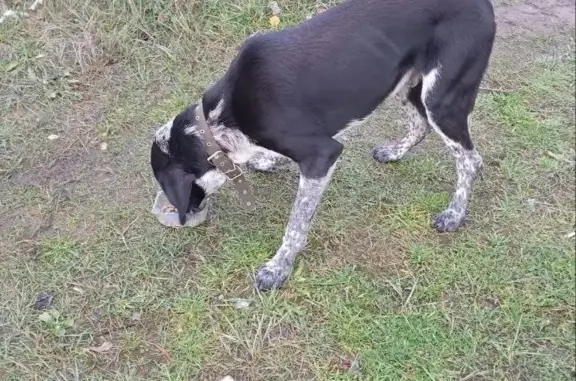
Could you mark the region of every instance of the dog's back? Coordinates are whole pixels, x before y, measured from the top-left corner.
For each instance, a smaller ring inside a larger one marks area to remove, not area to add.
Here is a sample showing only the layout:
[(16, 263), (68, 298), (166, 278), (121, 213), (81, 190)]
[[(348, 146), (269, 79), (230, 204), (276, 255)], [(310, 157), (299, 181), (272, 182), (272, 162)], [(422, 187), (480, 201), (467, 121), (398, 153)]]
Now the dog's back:
[[(343, 127), (350, 119), (360, 119), (375, 109), (393, 90), (409, 69), (423, 74), (437, 65), (439, 52), (446, 45), (459, 46), (462, 51), (476, 49), (479, 60), (489, 56), (495, 27), (492, 6), (488, 0), (348, 0), (318, 16), (295, 26), (275, 33), (256, 35), (246, 41), (229, 71), (228, 80), (234, 85), (227, 87), (246, 95), (246, 87), (259, 88), (259, 95), (265, 95), (268, 100), (276, 100), (284, 107), (290, 105), (299, 109), (309, 108), (329, 131), (334, 132)], [(248, 98), (242, 109), (250, 109), (253, 104)], [(342, 108), (343, 104), (355, 105), (359, 107)], [(267, 107), (275, 106), (272, 101)], [(357, 99), (367, 99), (359, 103)]]

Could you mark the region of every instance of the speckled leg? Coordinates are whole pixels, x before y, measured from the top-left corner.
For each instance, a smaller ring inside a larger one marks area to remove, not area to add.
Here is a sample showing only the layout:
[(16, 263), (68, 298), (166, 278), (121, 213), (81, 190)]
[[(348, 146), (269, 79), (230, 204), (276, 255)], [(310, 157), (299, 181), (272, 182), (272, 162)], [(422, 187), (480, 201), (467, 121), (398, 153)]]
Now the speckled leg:
[(439, 135), (451, 151), (456, 162), (457, 178), (456, 188), (449, 205), (441, 214), (435, 217), (432, 224), (438, 232), (454, 232), (461, 226), (465, 219), (469, 200), (474, 184), (480, 173), (483, 166), (482, 158), (476, 150), (471, 140), (469, 132), (469, 118), (474, 101), (475, 88), (470, 86), (461, 88), (460, 97), (450, 97), (451, 103), (446, 102), (446, 91), (454, 91), (450, 81), (444, 81), (439, 67), (424, 75), (422, 96), (426, 111), (428, 122)]
[(408, 134), (402, 138), (398, 140), (390, 142), (380, 147), (375, 148), (372, 153), (374, 159), (381, 163), (393, 162), (402, 159), (408, 152), (412, 148), (422, 141), (427, 135), (431, 131), (422, 102), (420, 98), (422, 84), (420, 83), (407, 91), (407, 98), (403, 101), (406, 112), (409, 118), (409, 123)]
[(440, 134), (450, 149), (456, 161), (457, 177), (457, 181), (456, 190), (448, 207), (439, 215), (434, 218), (433, 225), (438, 232), (452, 232), (457, 230), (460, 225), (464, 222), (469, 199), (472, 192), (473, 186), (483, 166), (482, 158), (475, 149), (467, 150), (460, 144), (452, 141), (444, 135)]
[(430, 127), (426, 119), (422, 117), (415, 107), (408, 103), (409, 127), (408, 134), (402, 138), (396, 141), (390, 142), (383, 146), (377, 148), (373, 150), (373, 158), (380, 163), (384, 163), (397, 161), (403, 158), (408, 152), (412, 148), (422, 141), (430, 131)]

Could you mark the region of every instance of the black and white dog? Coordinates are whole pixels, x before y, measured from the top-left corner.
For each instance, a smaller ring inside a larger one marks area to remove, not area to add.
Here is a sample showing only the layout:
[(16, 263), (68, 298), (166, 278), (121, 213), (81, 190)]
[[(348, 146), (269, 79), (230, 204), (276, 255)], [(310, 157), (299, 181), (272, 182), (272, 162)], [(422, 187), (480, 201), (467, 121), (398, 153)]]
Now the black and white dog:
[[(468, 123), (492, 50), (496, 29), (493, 8), (489, 0), (348, 0), (292, 28), (265, 34), (256, 34), (247, 39), (225, 75), (204, 93), (201, 104), (207, 123), (219, 145), (233, 162), (260, 171), (272, 171), (282, 162), (291, 160), (298, 165), (300, 172), (299, 186), (282, 243), (275, 256), (258, 271), (255, 285), (261, 290), (280, 288), (290, 274), (298, 253), (306, 246), (309, 229), (343, 148), (335, 138), (349, 127), (360, 124), (390, 95), (400, 95), (407, 109), (410, 121), (407, 134), (402, 138), (374, 149), (371, 156), (380, 163), (398, 161), (432, 130), (441, 136), (456, 160), (457, 176), (456, 190), (448, 207), (432, 222), (439, 232), (455, 231), (464, 221), (468, 202), (475, 181), (482, 167), (482, 159), (471, 141)], [(207, 153), (196, 122), (197, 105), (192, 105), (158, 130), (151, 149), (151, 163), (156, 179), (183, 219), (186, 212), (201, 208), (205, 198), (223, 185), (227, 178), (207, 160)]]

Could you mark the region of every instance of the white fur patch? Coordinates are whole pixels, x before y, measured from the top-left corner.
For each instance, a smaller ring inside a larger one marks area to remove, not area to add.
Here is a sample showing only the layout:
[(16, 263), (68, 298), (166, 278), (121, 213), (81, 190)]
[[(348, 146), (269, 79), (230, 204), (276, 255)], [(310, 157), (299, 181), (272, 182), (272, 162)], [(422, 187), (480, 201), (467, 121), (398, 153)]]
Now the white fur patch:
[(202, 188), (207, 196), (213, 193), (223, 186), (227, 179), (225, 175), (219, 171), (215, 169), (209, 171), (202, 176), (196, 180), (196, 184)]
[[(244, 164), (253, 159), (263, 166), (274, 164), (284, 158), (284, 156), (254, 144), (247, 136), (237, 129), (229, 128), (222, 124), (218, 123), (224, 107), (224, 101), (220, 100), (215, 108), (208, 112), (207, 123), (220, 147), (228, 152), (227, 154), (231, 161), (238, 165)], [(211, 170), (196, 181), (197, 184), (202, 187), (207, 194), (213, 193), (225, 183), (226, 178), (219, 170)], [(197, 126), (192, 125), (186, 129), (186, 133), (197, 133)]]
[(222, 112), (224, 107), (224, 101), (225, 100), (221, 99), (213, 110), (209, 111), (208, 118), (208, 123), (216, 123)]
[(214, 137), (221, 147), (228, 151), (228, 157), (235, 163), (240, 165), (246, 163), (257, 156), (262, 157), (266, 157), (272, 160), (273, 158), (284, 157), (279, 154), (254, 144), (248, 137), (238, 130), (229, 128), (221, 124), (212, 127), (212, 130)]
[(171, 135), (171, 131), (173, 124), (174, 118), (159, 128), (157, 130), (155, 134), (155, 140), (160, 148), (164, 153), (168, 154), (168, 143)]
[(422, 89), (421, 98), (423, 104), (426, 105), (426, 99), (431, 93), (437, 81), (440, 76), (440, 72), (441, 66), (436, 67), (423, 77)]
[(197, 127), (194, 123), (193, 125), (189, 126), (184, 129), (185, 134), (189, 135), (196, 134), (197, 132)]

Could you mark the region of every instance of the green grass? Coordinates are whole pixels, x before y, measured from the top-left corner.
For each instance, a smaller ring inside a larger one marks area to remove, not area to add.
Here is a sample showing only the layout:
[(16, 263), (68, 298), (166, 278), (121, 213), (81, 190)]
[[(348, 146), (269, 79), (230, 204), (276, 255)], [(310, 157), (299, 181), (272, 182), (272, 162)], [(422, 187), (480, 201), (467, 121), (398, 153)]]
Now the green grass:
[[(456, 234), (436, 234), (428, 224), (447, 204), (455, 182), (454, 162), (438, 137), (432, 135), (399, 164), (379, 165), (369, 158), (372, 146), (403, 134), (405, 119), (395, 102), (389, 101), (366, 127), (350, 138), (310, 235), (310, 241), (285, 289), (260, 295), (253, 287), (254, 272), (279, 247), (298, 179), (293, 169), (270, 175), (250, 174), (262, 206), (254, 213), (243, 212), (230, 188), (213, 197), (211, 222), (193, 229), (173, 231), (160, 227), (149, 211), (156, 188), (148, 164), (149, 143), (155, 127), (201, 96), (203, 90), (223, 73), (241, 41), (254, 32), (269, 30), (267, 0), (189, 2), (122, 0), (111, 2), (50, 2), (28, 19), (0, 25), (0, 273), (0, 380), (219, 380), (227, 374), (238, 380), (572, 380), (574, 371), (575, 260), (574, 239), (566, 237), (576, 227), (574, 197), (574, 50), (569, 27), (535, 39), (498, 39), (485, 86), (497, 89), (479, 94), (471, 134), (486, 163), (482, 179), (476, 184), (467, 225)], [(315, 13), (316, 1), (282, 1), (281, 27), (292, 25)], [(360, 374), (343, 370), (343, 358), (359, 357)], [(51, 310), (35, 309), (38, 296), (55, 295)], [(105, 352), (92, 350), (104, 344)]]

